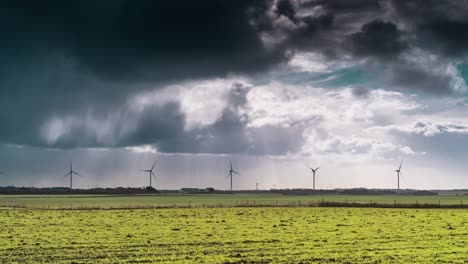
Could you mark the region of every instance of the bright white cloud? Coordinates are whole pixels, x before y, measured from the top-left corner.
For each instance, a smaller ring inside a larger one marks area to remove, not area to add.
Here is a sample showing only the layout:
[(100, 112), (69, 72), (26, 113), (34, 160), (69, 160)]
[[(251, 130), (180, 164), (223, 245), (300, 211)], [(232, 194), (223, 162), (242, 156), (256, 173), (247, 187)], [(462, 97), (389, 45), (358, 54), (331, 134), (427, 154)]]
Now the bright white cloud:
[(377, 134), (368, 129), (382, 122), (394, 122), (407, 119), (410, 112), (424, 107), (412, 99), (398, 92), (385, 91), (380, 89), (368, 91), (364, 96), (356, 96), (351, 88), (331, 90), (309, 86), (295, 86), (278, 83), (271, 83), (267, 85), (254, 87), (248, 95), (247, 113), (250, 127), (255, 128), (266, 126), (278, 126), (301, 131), (303, 143), (299, 153), (290, 153), (294, 155), (312, 156), (317, 160), (324, 160), (336, 162), (367, 162), (371, 160), (381, 160), (395, 156), (422, 154), (416, 152), (409, 146), (403, 145), (393, 138), (384, 134)]
[(154, 146), (150, 145), (140, 145), (142, 146), (137, 146), (127, 147), (124, 149), (135, 152), (136, 153), (153, 153), (153, 154), (158, 153), (157, 149)]
[(56, 117), (49, 119), (47, 122), (42, 125), (40, 130), (41, 136), (45, 139), (47, 143), (52, 144), (54, 143), (66, 134), (70, 132), (72, 121), (70, 118), (61, 118)]
[(159, 105), (173, 101), (179, 103), (182, 111), (185, 115), (186, 129), (188, 130), (213, 124), (219, 117), (221, 113), (226, 106), (227, 96), (229, 92), (236, 83), (245, 83), (243, 78), (231, 78), (195, 81), (191, 81), (169, 86), (149, 92), (141, 94), (131, 99), (132, 104), (135, 108), (143, 110), (146, 107), (153, 105)]
[(411, 124), (401, 125), (392, 125), (381, 127), (376, 127), (371, 130), (381, 130), (394, 132), (398, 132), (410, 134), (416, 134), (424, 136), (429, 137), (441, 134), (449, 133), (460, 134), (468, 134), (468, 123), (457, 123), (443, 122), (437, 122), (426, 120), (422, 121), (422, 120)]
[(342, 60), (331, 60), (323, 55), (323, 54), (311, 52), (296, 52), (286, 66), (286, 70), (287, 69), (294, 71), (298, 71), (320, 73), (329, 73), (337, 70), (342, 69), (353, 66), (356, 66), (359, 62), (354, 60), (348, 59), (343, 58)]

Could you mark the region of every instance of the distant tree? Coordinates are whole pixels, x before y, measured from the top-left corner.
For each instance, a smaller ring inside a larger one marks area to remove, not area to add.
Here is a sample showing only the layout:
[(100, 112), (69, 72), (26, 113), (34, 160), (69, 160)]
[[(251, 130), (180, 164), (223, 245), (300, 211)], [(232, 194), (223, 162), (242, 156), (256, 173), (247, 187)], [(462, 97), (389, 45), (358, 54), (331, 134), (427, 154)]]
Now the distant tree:
[(149, 187), (146, 187), (145, 191), (148, 192), (157, 192), (155, 193), (159, 192), (154, 188), (151, 186), (147, 186)]

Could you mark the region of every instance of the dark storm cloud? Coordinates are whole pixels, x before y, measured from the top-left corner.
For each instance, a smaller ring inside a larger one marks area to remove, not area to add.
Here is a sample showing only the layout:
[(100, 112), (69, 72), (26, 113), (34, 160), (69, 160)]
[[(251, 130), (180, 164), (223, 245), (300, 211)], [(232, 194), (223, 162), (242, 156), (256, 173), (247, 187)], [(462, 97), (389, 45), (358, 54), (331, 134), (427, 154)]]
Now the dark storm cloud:
[(465, 56), (468, 51), (468, 20), (465, 22), (456, 22), (446, 21), (436, 22), (429, 24), (421, 26), (420, 30), (421, 32), (421, 36), (426, 38), (426, 40), (430, 43), (430, 47), (440, 51), (445, 54), (452, 57)]
[(52, 52), (57, 52), (73, 59), (83, 71), (89, 71), (103, 78), (123, 80), (145, 79), (154, 80), (205, 76), (215, 76), (232, 72), (252, 72), (263, 70), (282, 59), (282, 55), (273, 50), (265, 50), (256, 32), (249, 24), (246, 8), (257, 5), (255, 1), (185, 1), (181, 0), (151, 1), (84, 1), (72, 2), (48, 0), (44, 1), (20, 1), (2, 1), (2, 15), (0, 19), (0, 31), (7, 42), (2, 42), (2, 49), (14, 52), (6, 55), (7, 58), (17, 61), (23, 51), (48, 55)]
[(309, 51), (316, 51), (324, 53), (329, 56), (338, 56), (343, 54), (340, 45), (346, 35), (352, 33), (363, 24), (375, 18), (377, 14), (382, 13), (382, 7), (378, 1), (343, 1), (339, 0), (321, 1), (306, 1), (280, 0), (266, 10), (258, 14), (252, 19), (253, 23), (259, 31), (273, 38), (278, 38), (283, 39), (282, 47), (287, 49), (300, 51), (304, 50)]
[[(41, 134), (47, 121), (57, 116), (91, 116), (96, 120), (105, 120), (105, 116), (127, 102), (128, 98), (136, 94), (186, 80), (220, 77), (233, 73), (250, 75), (268, 70), (288, 60), (294, 52), (312, 51), (322, 54), (328, 59), (340, 61), (344, 56), (386, 65), (389, 86), (407, 87), (439, 93), (449, 93), (450, 77), (420, 70), (418, 66), (401, 60), (403, 54), (415, 47), (432, 50), (445, 58), (465, 54), (468, 45), (467, 22), (467, 1), (367, 0), (350, 1), (342, 0), (241, 0), (237, 1), (219, 0), (187, 1), (183, 0), (141, 1), (120, 0), (108, 1), (11, 0), (0, 3), (0, 137), (0, 142), (52, 147), (99, 146), (122, 146), (142, 144), (154, 144), (165, 151), (212, 152), (267, 152), (275, 147), (247, 146), (254, 141), (261, 141), (257, 132), (247, 128), (247, 121), (235, 106), (244, 104), (245, 97), (230, 98), (228, 105), (216, 123), (189, 132), (185, 131), (185, 116), (178, 102), (146, 109), (141, 115), (128, 117), (125, 113), (120, 113), (120, 123), (130, 119), (138, 124), (136, 130), (122, 136), (118, 126), (111, 139), (103, 140), (79, 122), (72, 132), (52, 143), (46, 142)], [(296, 147), (296, 141), (290, 142), (279, 142), (275, 153), (282, 153)], [(270, 128), (273, 135), (288, 135), (287, 130)]]
[(391, 0), (390, 2), (396, 17), (403, 21), (418, 36), (421, 46), (430, 48), (449, 56), (455, 56), (465, 55), (468, 50), (468, 0)]
[(387, 22), (379, 20), (375, 20), (363, 25), (361, 31), (352, 34), (347, 37), (344, 43), (345, 48), (355, 55), (362, 56), (375, 56), (383, 58), (391, 58), (398, 55), (407, 48), (408, 44), (404, 41), (402, 32), (398, 30), (396, 25), (391, 22)]
[[(75, 65), (75, 70), (102, 80), (111, 80), (136, 82), (151, 81), (172, 81), (187, 78), (203, 78), (223, 75), (229, 73), (249, 73), (263, 71), (287, 59), (287, 51), (313, 50), (337, 57), (348, 52), (356, 56), (390, 57), (403, 51), (408, 45), (402, 39), (403, 31), (396, 26), (397, 22), (410, 25), (409, 29), (422, 34), (426, 32), (431, 43), (450, 53), (466, 48), (467, 12), (466, 1), (374, 0), (347, 1), (341, 0), (296, 1), (292, 0), (248, 0), (232, 1), (222, 0), (186, 1), (180, 0), (148, 1), (80, 1), (71, 3), (56, 0), (36, 1), (20, 0), (16, 1), (3, 1), (0, 5), (0, 32), (5, 40), (0, 43), (0, 53), (2, 57), (1, 72), (12, 68), (19, 70), (32, 65), (46, 67), (51, 65), (37, 65), (38, 60), (55, 66), (62, 57)], [(260, 36), (260, 32), (284, 41), (277, 40), (274, 45), (265, 45)], [(392, 12), (394, 21), (379, 21), (375, 18), (385, 16)], [(347, 43), (345, 51), (341, 49), (343, 42)]]
[[(98, 116), (124, 103), (128, 97), (142, 91), (157, 88), (169, 82), (176, 82), (186, 79), (222, 76), (229, 73), (250, 73), (262, 71), (283, 60), (283, 53), (275, 49), (265, 49), (255, 29), (249, 24), (248, 9), (262, 3), (258, 1), (173, 1), (86, 1), (70, 2), (47, 0), (42, 2), (21, 0), (0, 2), (0, 33), (2, 37), (0, 44), (0, 104), (2, 108), (0, 115), (0, 142), (34, 145), (42, 145), (39, 136), (41, 125), (53, 115), (68, 115), (88, 111)], [(82, 137), (65, 139), (56, 146), (94, 145), (95, 139), (85, 139), (76, 127), (76, 135)], [(169, 130), (174, 126), (169, 119), (164, 126), (158, 126), (158, 131)], [(141, 141), (145, 141), (147, 132), (140, 132)], [(167, 117), (159, 112), (154, 116)], [(175, 117), (174, 122), (184, 122)]]

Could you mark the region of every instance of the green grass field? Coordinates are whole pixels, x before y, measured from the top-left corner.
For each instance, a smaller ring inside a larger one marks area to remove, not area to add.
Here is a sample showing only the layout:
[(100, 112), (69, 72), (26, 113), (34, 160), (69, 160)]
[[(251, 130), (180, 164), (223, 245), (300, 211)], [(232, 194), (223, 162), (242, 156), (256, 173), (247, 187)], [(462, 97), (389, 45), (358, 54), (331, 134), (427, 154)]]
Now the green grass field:
[(126, 210), (22, 210), (0, 209), (0, 263), (209, 263), (468, 263), (468, 211), (451, 209), (389, 209), (367, 208), (337, 208), (259, 207), (255, 208), (193, 208)]
[(15, 207), (19, 208), (42, 209), (63, 209), (98, 208), (102, 209), (117, 208), (187, 207), (220, 206), (226, 207), (240, 205), (271, 205), (288, 206), (307, 205), (322, 202), (320, 201), (333, 202), (338, 202), (361, 203), (366, 204), (370, 203), (395, 204), (412, 204), (416, 203), (423, 204), (459, 205), (460, 204), (468, 205), (468, 195), (452, 196), (448, 195), (430, 196), (377, 195), (302, 195), (304, 196), (292, 195), (270, 194), (220, 194), (198, 195), (0, 195), (0, 208), (10, 208)]
[(310, 203), (323, 201), (392, 204), (429, 203), (447, 205), (468, 204), (468, 196), (352, 196), (332, 195), (286, 196), (275, 194), (216, 194), (210, 195), (8, 195), (0, 195), (0, 263), (220, 263), (468, 263), (468, 209), (336, 208), (309, 207)]

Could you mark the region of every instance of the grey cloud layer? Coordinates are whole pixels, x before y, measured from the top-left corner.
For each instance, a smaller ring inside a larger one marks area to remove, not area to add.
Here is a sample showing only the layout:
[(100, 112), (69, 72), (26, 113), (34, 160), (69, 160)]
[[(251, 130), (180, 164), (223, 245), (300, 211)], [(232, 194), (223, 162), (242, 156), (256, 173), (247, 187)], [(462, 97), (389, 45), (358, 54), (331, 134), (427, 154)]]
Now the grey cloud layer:
[(142, 106), (136, 106), (138, 100), (130, 100), (124, 105), (111, 110), (100, 118), (86, 113), (81, 113), (49, 119), (41, 128), (41, 134), (37, 140), (42, 141), (50, 146), (60, 148), (83, 147), (121, 147), (145, 145), (151, 145), (162, 152), (173, 153), (213, 153), (217, 154), (232, 153), (245, 153), (263, 155), (282, 155), (288, 152), (298, 151), (302, 139), (301, 132), (275, 126), (264, 126), (257, 128), (248, 128), (249, 117), (245, 112), (247, 102), (247, 95), (252, 88), (250, 85), (239, 83), (225, 83), (226, 87), (221, 87), (227, 91), (219, 116), (209, 124), (187, 128), (186, 123), (187, 116), (182, 107), (175, 99), (167, 99), (160, 102), (151, 102)]
[[(74, 66), (73, 71), (104, 80), (139, 82), (171, 81), (183, 78), (214, 77), (233, 72), (249, 74), (262, 71), (287, 60), (289, 52), (314, 50), (338, 59), (343, 56), (386, 58), (397, 56), (411, 46), (432, 48), (446, 55), (465, 54), (468, 49), (468, 19), (467, 1), (370, 0), (356, 1), (331, 0), (327, 1), (266, 0), (246, 1), (207, 0), (199, 1), (127, 1), (82, 1), (71, 3), (53, 0), (37, 1), (20, 0), (1, 2), (0, 32), (5, 40), (0, 45), (0, 55), (2, 59), (1, 73), (30, 69), (59, 66), (64, 63)], [(408, 35), (416, 35), (416, 40), (409, 41)]]
[(242, 94), (228, 98), (228, 105), (215, 123), (186, 132), (185, 114), (177, 101), (150, 108), (136, 116), (129, 116), (124, 113), (113, 113), (121, 124), (133, 118), (137, 128), (128, 132), (123, 124), (111, 133), (115, 137), (103, 141), (95, 131), (89, 131), (91, 126), (73, 125), (66, 137), (49, 141), (41, 137), (45, 123), (56, 116), (88, 116), (87, 121), (102, 120), (135, 94), (189, 79), (220, 77), (233, 73), (249, 75), (264, 72), (288, 60), (296, 52), (319, 52), (331, 60), (340, 60), (345, 57), (368, 60), (370, 65), (383, 64), (386, 69), (384, 80), (389, 86), (408, 87), (440, 93), (451, 93), (452, 75), (420, 69), (417, 62), (405, 60), (404, 55), (415, 48), (427, 50), (448, 61), (457, 56), (462, 56), (468, 51), (468, 1), (399, 1), (395, 0), (377, 1), (364, 0), (356, 1), (333, 0), (323, 1), (266, 0), (250, 1), (207, 0), (201, 1), (168, 0), (164, 1), (80, 1), (70, 2), (50, 0), (41, 1), (13, 0), (0, 2), (0, 33), (3, 40), (0, 44), (0, 142), (7, 143), (66, 148), (81, 146), (125, 146), (156, 143), (161, 150), (169, 152), (200, 152), (221, 153), (230, 152), (283, 153), (299, 148), (296, 140), (285, 141), (266, 147), (259, 145), (250, 146), (252, 141), (263, 139), (264, 130), (270, 131), (271, 136), (292, 134), (290, 138), (300, 136), (286, 129), (275, 127), (246, 130), (247, 121), (237, 109), (243, 102)]

